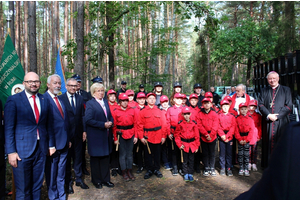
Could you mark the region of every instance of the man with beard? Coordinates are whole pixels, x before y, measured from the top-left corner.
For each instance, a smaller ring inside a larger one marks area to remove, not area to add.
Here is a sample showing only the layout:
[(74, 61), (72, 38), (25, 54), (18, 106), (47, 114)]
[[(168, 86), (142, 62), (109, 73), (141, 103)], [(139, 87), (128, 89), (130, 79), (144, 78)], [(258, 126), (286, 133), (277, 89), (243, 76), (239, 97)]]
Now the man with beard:
[(61, 87), (61, 79), (59, 75), (53, 74), (48, 77), (47, 82), (48, 91), (44, 94), (45, 98), (49, 100), (52, 107), (53, 121), (53, 132), (55, 136), (55, 142), (54, 146), (49, 147), (56, 149), (56, 153), (51, 156), (47, 156), (46, 161), (46, 181), (48, 189), (48, 196), (50, 200), (55, 199), (65, 199), (66, 197), (64, 186), (65, 182), (66, 166), (68, 150), (71, 145), (69, 141), (71, 137), (69, 133), (68, 114), (64, 104), (57, 96), (60, 91)]
[(292, 107), (292, 101), (291, 92), (289, 88), (285, 86), (279, 85), (279, 76), (277, 72), (273, 71), (268, 73), (267, 78), (269, 85), (268, 87), (262, 89), (258, 102), (258, 106), (263, 116), (262, 139), (263, 143), (262, 150), (262, 167), (267, 167), (270, 156), (273, 150), (280, 138), (283, 133), (284, 135), (285, 127), (289, 122), (289, 115), (291, 111)]
[(14, 181), (16, 189), (16, 199), (40, 199), (45, 165), (46, 156), (47, 154), (52, 155), (55, 153), (55, 148), (47, 148), (54, 146), (54, 137), (52, 129), (51, 109), (49, 101), (42, 95), (38, 93), (41, 82), (38, 75), (33, 72), (29, 72), (24, 77), (23, 83), (25, 90), (20, 93), (11, 96), (7, 99), (4, 110), (5, 134), (5, 147), (9, 162), (13, 166)]

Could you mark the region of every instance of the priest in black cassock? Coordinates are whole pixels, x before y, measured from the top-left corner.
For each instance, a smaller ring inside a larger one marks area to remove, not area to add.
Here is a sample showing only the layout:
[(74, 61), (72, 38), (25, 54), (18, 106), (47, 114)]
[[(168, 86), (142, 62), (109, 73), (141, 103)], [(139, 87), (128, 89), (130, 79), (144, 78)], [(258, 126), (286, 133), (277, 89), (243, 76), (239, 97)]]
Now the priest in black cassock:
[(290, 88), (279, 84), (279, 75), (276, 71), (272, 71), (268, 73), (267, 78), (269, 86), (263, 88), (259, 97), (258, 103), (259, 109), (263, 116), (262, 136), (262, 167), (268, 167), (268, 162), (273, 150), (280, 138), (282, 134), (287, 134), (284, 129), (289, 122), (289, 115), (292, 110), (292, 98)]

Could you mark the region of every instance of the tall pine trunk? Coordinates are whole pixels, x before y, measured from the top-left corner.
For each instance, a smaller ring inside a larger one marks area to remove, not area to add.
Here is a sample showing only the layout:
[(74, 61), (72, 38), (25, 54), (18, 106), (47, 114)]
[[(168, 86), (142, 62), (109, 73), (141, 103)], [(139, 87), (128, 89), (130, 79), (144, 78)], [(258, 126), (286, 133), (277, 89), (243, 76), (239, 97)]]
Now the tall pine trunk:
[(29, 49), (30, 67), (30, 71), (36, 72), (37, 74), (37, 54), (36, 35), (36, 3), (35, 1), (31, 1), (29, 2), (28, 3), (28, 14), (29, 32)]
[(84, 64), (84, 3), (83, 1), (79, 1), (77, 2), (78, 6), (77, 20), (76, 33), (77, 51), (77, 57), (75, 65), (74, 72), (78, 74), (82, 77), (82, 87), (85, 88), (85, 83)]

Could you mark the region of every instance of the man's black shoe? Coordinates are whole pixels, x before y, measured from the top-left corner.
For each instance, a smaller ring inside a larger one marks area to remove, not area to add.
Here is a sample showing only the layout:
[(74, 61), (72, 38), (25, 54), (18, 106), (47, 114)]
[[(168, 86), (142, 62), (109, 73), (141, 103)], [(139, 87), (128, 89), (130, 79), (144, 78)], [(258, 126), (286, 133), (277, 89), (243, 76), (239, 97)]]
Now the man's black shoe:
[(163, 177), (162, 173), (158, 170), (155, 170), (154, 173), (158, 178), (162, 178)]
[(86, 168), (83, 168), (82, 171), (83, 174), (86, 175), (90, 175), (90, 174)]
[(69, 185), (66, 191), (66, 193), (70, 194), (74, 194), (74, 191), (72, 185)]
[(139, 167), (136, 173), (138, 174), (142, 173), (143, 169), (143, 167)]
[(102, 185), (108, 187), (114, 187), (114, 184), (111, 182), (103, 182)]
[(95, 183), (97, 184), (93, 183), (94, 186), (98, 189), (102, 189), (102, 187), (103, 187), (101, 183)]
[(117, 176), (117, 170), (116, 169), (112, 169), (111, 175), (114, 177)]
[(153, 174), (151, 170), (148, 170), (144, 176), (144, 179), (149, 179)]
[(76, 186), (79, 186), (83, 189), (89, 189), (89, 187), (82, 181), (80, 182), (76, 182)]

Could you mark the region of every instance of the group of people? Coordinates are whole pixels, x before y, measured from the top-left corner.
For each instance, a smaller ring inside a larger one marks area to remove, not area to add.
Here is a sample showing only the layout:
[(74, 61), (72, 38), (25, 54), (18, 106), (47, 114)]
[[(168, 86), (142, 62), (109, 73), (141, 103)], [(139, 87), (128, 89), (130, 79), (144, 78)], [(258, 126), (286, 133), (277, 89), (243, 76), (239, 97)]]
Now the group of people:
[[(17, 199), (40, 199), (41, 188), (45, 174), (49, 199), (66, 199), (66, 193), (73, 194), (73, 187), (72, 167), (75, 175), (75, 185), (84, 189), (90, 189), (85, 183), (82, 174), (87, 172), (85, 164), (85, 158), (86, 140), (90, 157), (91, 180), (94, 186), (100, 190), (103, 186), (114, 187), (110, 177), (120, 173), (125, 181), (136, 180), (132, 167), (134, 162), (138, 168), (137, 173), (142, 173), (145, 169), (144, 179), (149, 179), (153, 174), (159, 178), (163, 177), (160, 168), (162, 162), (165, 169), (170, 170), (174, 176), (182, 174), (184, 181), (194, 182), (193, 171), (200, 173), (200, 162), (204, 164), (203, 176), (216, 176), (215, 163), (215, 150), (217, 145), (219, 151), (220, 175), (233, 176), (232, 167), (237, 160), (239, 165), (239, 175), (250, 176), (249, 170), (257, 171), (257, 143), (262, 137), (263, 141), (263, 166), (267, 168), (268, 160), (281, 135), (284, 134), (284, 127), (289, 121), (288, 116), (292, 106), (290, 89), (279, 84), (279, 75), (275, 72), (270, 72), (267, 77), (270, 86), (263, 90), (258, 101), (246, 94), (246, 87), (241, 84), (237, 86), (231, 95), (227, 95), (219, 103), (219, 96), (215, 93), (213, 88), (202, 96), (202, 88), (200, 83), (194, 84), (194, 92), (187, 97), (182, 90), (182, 85), (178, 82), (174, 83), (174, 89), (170, 98), (163, 94), (163, 83), (155, 82), (153, 91), (146, 94), (143, 83), (139, 87), (138, 93), (126, 88), (127, 82), (121, 81), (121, 90), (115, 91), (111, 89), (105, 92), (102, 77), (95, 77), (89, 93), (81, 89), (81, 80), (79, 75), (75, 75), (66, 81), (67, 92), (59, 96), (61, 88), (61, 79), (56, 73), (47, 78), (47, 91), (44, 95), (39, 93), (41, 82), (38, 75), (32, 71), (25, 75), (23, 83), (25, 90), (8, 98), (4, 108), (4, 130), (1, 130), (1, 142), (6, 141), (0, 146), (2, 151), (5, 145), (5, 151), (8, 156), (8, 161), (13, 168)], [(4, 185), (1, 181), (1, 190)], [(0, 152), (3, 157), (5, 152)]]

